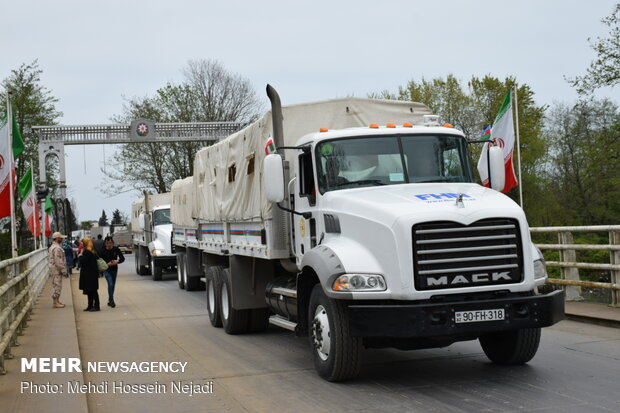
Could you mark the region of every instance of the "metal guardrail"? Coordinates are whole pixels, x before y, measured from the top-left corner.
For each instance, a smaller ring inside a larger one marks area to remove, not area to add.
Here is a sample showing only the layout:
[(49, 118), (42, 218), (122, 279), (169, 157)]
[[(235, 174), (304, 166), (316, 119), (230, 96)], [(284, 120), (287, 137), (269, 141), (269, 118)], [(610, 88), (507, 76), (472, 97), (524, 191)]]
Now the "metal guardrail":
[[(558, 244), (535, 244), (542, 250), (558, 250), (560, 254), (560, 261), (547, 261), (547, 266), (560, 268), (561, 279), (549, 279), (549, 283), (565, 286), (567, 300), (581, 300), (581, 287), (592, 288), (603, 288), (611, 290), (611, 306), (620, 307), (620, 225), (607, 225), (605, 226), (575, 226), (553, 227), (534, 227), (529, 229), (533, 233), (558, 233)], [(607, 232), (609, 236), (609, 244), (574, 244), (573, 232)], [(577, 262), (576, 250), (609, 250), (609, 263), (591, 263)], [(610, 271), (611, 279), (609, 283), (585, 281), (580, 280), (579, 269), (590, 269)]]
[(23, 330), (27, 325), (32, 308), (37, 298), (47, 281), (49, 272), (46, 249), (41, 249), (22, 256), (6, 260), (0, 262), (0, 374), (5, 374), (4, 360), (12, 358), (11, 347), (19, 345), (17, 337), (23, 334)]

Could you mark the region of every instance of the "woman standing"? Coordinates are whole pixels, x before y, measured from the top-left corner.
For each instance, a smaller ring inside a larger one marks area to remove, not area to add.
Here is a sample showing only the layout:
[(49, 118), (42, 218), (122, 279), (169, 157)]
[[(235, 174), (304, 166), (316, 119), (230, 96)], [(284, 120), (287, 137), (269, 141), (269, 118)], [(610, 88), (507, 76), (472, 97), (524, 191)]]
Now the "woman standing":
[(83, 311), (100, 311), (100, 305), (98, 291), (98, 283), (99, 273), (97, 263), (98, 256), (96, 254), (92, 240), (89, 238), (82, 238), (83, 247), (82, 254), (79, 258), (80, 270), (79, 287), (88, 298), (88, 307)]

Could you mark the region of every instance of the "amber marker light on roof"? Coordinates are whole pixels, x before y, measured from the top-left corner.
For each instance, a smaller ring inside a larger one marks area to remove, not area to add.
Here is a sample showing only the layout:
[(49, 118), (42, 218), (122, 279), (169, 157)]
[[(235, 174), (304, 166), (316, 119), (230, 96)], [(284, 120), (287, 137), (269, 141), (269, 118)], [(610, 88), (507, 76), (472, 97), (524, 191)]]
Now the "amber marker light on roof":
[(373, 123), (368, 126), (371, 128), (378, 129), (379, 127), (379, 125), (375, 123)]
[(413, 124), (409, 122), (405, 122), (403, 125), (403, 127), (413, 127)]
[(386, 127), (390, 128), (394, 128), (397, 126), (393, 123), (388, 123), (387, 122)]
[(322, 127), (321, 127), (319, 131), (322, 132), (328, 132), (329, 130), (328, 128)]
[(453, 128), (455, 127), (451, 124), (447, 123), (446, 122), (443, 126), (447, 128)]

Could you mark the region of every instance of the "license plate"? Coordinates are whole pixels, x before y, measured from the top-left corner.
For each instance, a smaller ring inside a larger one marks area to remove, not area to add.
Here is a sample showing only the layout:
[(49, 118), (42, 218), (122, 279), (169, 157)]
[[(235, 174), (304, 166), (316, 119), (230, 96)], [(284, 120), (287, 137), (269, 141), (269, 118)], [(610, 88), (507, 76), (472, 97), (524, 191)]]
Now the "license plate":
[(505, 314), (504, 309), (490, 309), (488, 310), (481, 310), (465, 311), (455, 312), (455, 322), (460, 323), (479, 322), (505, 320)]

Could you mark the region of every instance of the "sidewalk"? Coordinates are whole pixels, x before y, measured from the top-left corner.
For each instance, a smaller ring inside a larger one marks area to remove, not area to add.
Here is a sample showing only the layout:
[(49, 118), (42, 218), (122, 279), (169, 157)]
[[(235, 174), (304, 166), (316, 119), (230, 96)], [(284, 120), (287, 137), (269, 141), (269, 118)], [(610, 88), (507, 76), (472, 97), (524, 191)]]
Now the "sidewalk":
[[(74, 380), (83, 382), (82, 372), (64, 373), (45, 373), (21, 372), (21, 359), (36, 357), (80, 357), (77, 334), (72, 291), (69, 279), (63, 277), (63, 287), (60, 299), (67, 306), (62, 309), (52, 309), (52, 284), (50, 278), (47, 282), (33, 309), (28, 326), (24, 331), (24, 335), (17, 338), (20, 345), (10, 348), (14, 358), (5, 362), (7, 375), (0, 375), (0, 411), (5, 412), (88, 412), (86, 394), (67, 394), (67, 383)], [(43, 388), (48, 384), (62, 384), (63, 394), (49, 394), (33, 393), (29, 390), (20, 391), (23, 382), (31, 382)], [(77, 282), (77, 275), (74, 271), (71, 282)]]
[(620, 328), (620, 308), (612, 307), (605, 304), (586, 302), (567, 301), (565, 304), (566, 319), (596, 324), (611, 327)]

